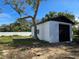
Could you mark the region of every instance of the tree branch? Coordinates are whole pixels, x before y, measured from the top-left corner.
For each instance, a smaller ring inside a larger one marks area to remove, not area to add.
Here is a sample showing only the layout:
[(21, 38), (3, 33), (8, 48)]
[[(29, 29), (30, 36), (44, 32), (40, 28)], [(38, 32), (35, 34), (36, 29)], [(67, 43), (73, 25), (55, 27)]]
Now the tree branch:
[(26, 16), (19, 19), (21, 19), (32, 18), (33, 20), (33, 17), (31, 16)]
[(17, 11), (15, 7), (14, 7), (10, 4), (9, 4), (12, 9), (17, 12), (20, 17), (21, 17), (21, 14)]
[(36, 5), (35, 12), (34, 10), (35, 15), (34, 13), (34, 20), (36, 18), (39, 6), (40, 2), (40, 0), (35, 1), (37, 2)]

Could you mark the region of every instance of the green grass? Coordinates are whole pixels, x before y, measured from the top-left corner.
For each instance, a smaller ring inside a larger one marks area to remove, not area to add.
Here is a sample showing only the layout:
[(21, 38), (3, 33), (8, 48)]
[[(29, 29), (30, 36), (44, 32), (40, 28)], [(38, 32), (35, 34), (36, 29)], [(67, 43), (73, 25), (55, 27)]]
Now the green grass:
[(19, 36), (16, 35), (12, 36), (1, 36), (0, 39), (0, 44), (6, 44), (7, 45), (8, 44), (10, 46), (18, 46), (25, 45), (30, 46), (36, 44), (36, 45), (42, 43), (46, 43), (46, 42), (38, 40), (33, 39), (31, 36)]
[(10, 36), (3, 36), (1, 37), (0, 38), (0, 44), (4, 44), (12, 42), (12, 37)]
[[(6, 44), (14, 42), (13, 41), (13, 39), (22, 39), (31, 38), (31, 36), (19, 36), (16, 35), (12, 36), (1, 36), (0, 39), (0, 44)], [(18, 41), (18, 43), (19, 43), (19, 42)], [(23, 43), (23, 42), (22, 41), (22, 43)]]

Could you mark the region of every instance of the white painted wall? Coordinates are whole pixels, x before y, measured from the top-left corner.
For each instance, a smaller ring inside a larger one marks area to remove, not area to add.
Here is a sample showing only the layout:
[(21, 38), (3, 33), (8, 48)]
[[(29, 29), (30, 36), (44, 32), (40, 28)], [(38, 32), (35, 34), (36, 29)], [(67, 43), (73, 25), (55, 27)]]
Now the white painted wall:
[(34, 27), (33, 26), (31, 27), (32, 37), (34, 37)]
[(40, 24), (37, 26), (37, 29), (39, 29), (39, 34), (36, 34), (39, 36), (37, 37), (41, 39), (40, 40), (50, 41), (49, 30), (49, 22), (44, 22), (46, 23)]
[(52, 43), (59, 42), (59, 23), (54, 21), (49, 21), (50, 25), (49, 30), (50, 28), (49, 36), (50, 34), (50, 40), (51, 38), (50, 43), (54, 42)]
[(24, 36), (28, 36), (32, 35), (32, 32), (0, 32), (0, 36), (8, 36), (17, 35)]
[[(54, 42), (52, 43), (59, 42), (59, 24), (65, 24), (70, 26), (70, 39), (72, 42), (72, 25), (68, 23), (61, 22), (53, 21), (50, 21), (37, 25), (37, 29), (39, 29), (39, 34), (37, 34), (39, 39), (42, 40), (43, 40), (47, 41), (51, 43)], [(32, 36), (34, 36), (34, 27), (32, 27)]]
[[(47, 22), (37, 25), (37, 29), (39, 30), (39, 34), (37, 34), (38, 38), (41, 40), (50, 41), (49, 30), (49, 22)], [(34, 36), (34, 27), (32, 25), (32, 36)]]

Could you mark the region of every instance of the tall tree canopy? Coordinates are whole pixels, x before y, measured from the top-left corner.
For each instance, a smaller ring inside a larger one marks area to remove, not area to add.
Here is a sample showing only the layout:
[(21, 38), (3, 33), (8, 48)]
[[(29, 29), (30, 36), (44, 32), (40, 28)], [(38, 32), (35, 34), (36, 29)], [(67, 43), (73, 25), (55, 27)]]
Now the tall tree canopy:
[[(36, 26), (36, 23), (35, 20), (37, 15), (38, 9), (41, 1), (43, 1), (43, 0), (4, 0), (4, 3), (10, 5), (20, 15), (20, 19), (26, 19), (26, 18), (31, 18), (34, 26), (34, 34), (35, 36), (34, 37), (35, 39), (37, 39), (37, 26)], [(34, 11), (34, 15), (32, 16), (31, 15), (25, 15), (25, 17), (22, 17), (22, 15), (27, 14), (28, 11), (26, 9), (29, 6), (33, 8), (33, 11)], [(45, 0), (44, 1), (45, 1)]]

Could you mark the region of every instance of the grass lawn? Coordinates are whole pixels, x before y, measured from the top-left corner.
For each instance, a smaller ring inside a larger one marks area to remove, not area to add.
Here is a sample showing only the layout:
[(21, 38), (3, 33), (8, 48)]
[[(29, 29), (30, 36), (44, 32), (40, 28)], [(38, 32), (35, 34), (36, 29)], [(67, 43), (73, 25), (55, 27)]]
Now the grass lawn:
[(22, 45), (29, 46), (36, 45), (36, 46), (40, 44), (41, 46), (43, 44), (44, 46), (44, 43), (47, 44), (47, 42), (38, 40), (33, 39), (32, 36), (19, 36), (15, 35), (13, 36), (1, 36), (0, 39), (0, 46), (2, 44), (6, 44), (7, 46), (7, 44), (11, 46), (24, 46)]
[(0, 39), (0, 44), (4, 43), (2, 44), (4, 44), (12, 42), (12, 37), (8, 36), (1, 36)]
[(6, 44), (14, 42), (13, 41), (13, 39), (22, 39), (31, 38), (31, 36), (19, 36), (13, 35), (15, 36), (1, 36), (0, 39), (0, 44)]

